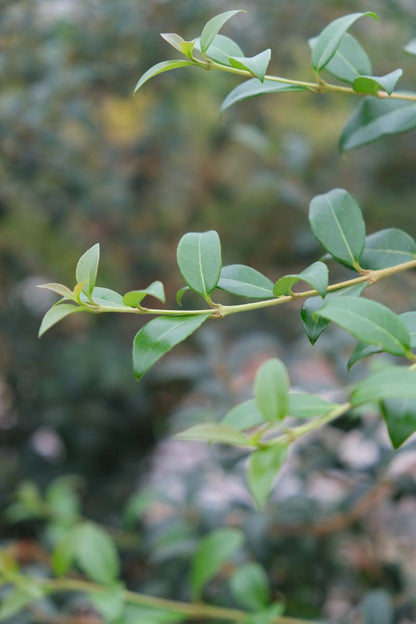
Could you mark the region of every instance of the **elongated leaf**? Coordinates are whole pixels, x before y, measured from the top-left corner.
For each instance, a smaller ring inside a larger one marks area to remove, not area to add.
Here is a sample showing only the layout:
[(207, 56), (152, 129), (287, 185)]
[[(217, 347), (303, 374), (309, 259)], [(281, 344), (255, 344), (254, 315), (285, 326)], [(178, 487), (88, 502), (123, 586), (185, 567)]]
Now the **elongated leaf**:
[[(244, 53), (236, 42), (230, 38), (220, 34), (218, 34), (213, 41), (206, 53), (206, 55), (209, 59), (226, 66), (231, 67), (230, 57), (243, 57)], [(200, 51), (200, 41), (198, 38), (195, 42), (195, 49)]]
[(250, 298), (261, 299), (266, 299), (273, 298), (273, 282), (256, 270), (248, 266), (236, 264), (238, 265), (229, 265), (222, 268), (217, 287), (222, 290), (229, 293)]
[(253, 78), (241, 84), (231, 91), (224, 100), (221, 106), (221, 113), (240, 101), (261, 95), (271, 93), (297, 92), (307, 90), (305, 87), (272, 81), (273, 80), (265, 79), (263, 83), (260, 80)]
[(72, 313), (82, 311), (82, 308), (79, 306), (63, 303), (59, 303), (58, 305), (54, 306), (47, 311), (44, 316), (42, 320), (38, 335), (40, 337), (49, 329), (54, 325)]
[(167, 60), (159, 63), (153, 66), (143, 74), (137, 83), (135, 87), (134, 92), (135, 93), (150, 79), (159, 74), (162, 73), (179, 68), (193, 66), (198, 66), (197, 63), (190, 60)]
[(261, 449), (253, 452), (250, 457), (247, 472), (247, 480), (248, 486), (258, 508), (262, 508), (266, 501), (278, 477), (278, 473), (286, 458), (287, 454), (287, 446), (276, 445), (265, 449)]
[(273, 293), (277, 297), (282, 295), (293, 294), (292, 289), (295, 284), (300, 281), (306, 282), (313, 288), (318, 291), (321, 296), (325, 297), (328, 285), (328, 267), (322, 262), (319, 261), (312, 264), (299, 274), (288, 275), (279, 279), (274, 286)]
[(175, 33), (161, 33), (161, 35), (160, 35), (167, 43), (180, 52), (182, 52), (181, 45), (185, 40), (179, 35)]
[[(371, 75), (372, 71), (372, 67), (370, 59), (365, 51), (355, 38), (348, 33), (345, 33), (337, 50), (325, 68), (326, 71), (336, 78), (349, 84), (353, 83), (356, 77), (363, 75)], [(312, 50), (318, 38), (315, 38), (309, 41)]]
[(254, 611), (259, 610), (267, 606), (270, 601), (270, 591), (268, 578), (264, 568), (257, 563), (251, 562), (239, 567), (230, 578), (230, 588), (235, 598), (242, 607)]
[(106, 584), (110, 584), (114, 582), (119, 573), (119, 561), (116, 549), (112, 540), (105, 531), (95, 524), (88, 522), (84, 522), (76, 528), (75, 549), (75, 558), (79, 566), (86, 575), (91, 579), (99, 583)]
[(97, 275), (100, 253), (100, 246), (97, 242), (83, 254), (78, 261), (76, 269), (76, 277), (77, 283), (85, 282), (82, 291), (89, 295), (92, 291), (95, 285)]
[(237, 405), (231, 410), (227, 414), (222, 421), (222, 424), (229, 426), (239, 431), (244, 431), (246, 430), (264, 423), (264, 416), (260, 411), (255, 400), (251, 399)]
[(325, 303), (344, 296), (360, 296), (367, 284), (357, 284), (359, 285), (352, 286), (332, 292), (327, 295), (325, 300), (320, 297), (313, 297), (306, 300), (301, 310), (301, 318), (305, 328), (306, 333), (311, 344), (314, 344), (330, 322), (315, 313), (326, 304)]
[(385, 268), (413, 260), (416, 258), (416, 244), (412, 237), (402, 230), (394, 228), (388, 228), (370, 235), (366, 239), (365, 248), (360, 259), (360, 264), (363, 268), (376, 270)]
[(66, 286), (62, 284), (56, 283), (46, 283), (48, 284), (39, 285), (36, 287), (49, 290), (56, 293), (60, 295), (65, 299), (74, 300), (74, 293)]
[(343, 36), (352, 25), (356, 21), (360, 18), (367, 15), (377, 19), (377, 16), (371, 12), (357, 13), (344, 16), (336, 19), (326, 26), (317, 38), (312, 53), (312, 64), (315, 71), (319, 72), (327, 65), (336, 52), (341, 43)]
[(163, 284), (159, 281), (154, 281), (146, 288), (140, 290), (130, 291), (123, 296), (122, 300), (125, 305), (133, 307), (139, 307), (143, 299), (148, 295), (154, 297), (163, 303), (165, 303), (166, 298)]
[(277, 359), (268, 359), (259, 368), (256, 373), (254, 384), (254, 393), (256, 402), (260, 411), (268, 422), (275, 422), (283, 419), (286, 415), (288, 411), (289, 401), (289, 380), (287, 370), (283, 363)]
[(215, 38), (225, 23), (235, 15), (246, 11), (240, 10), (230, 10), (217, 15), (208, 21), (204, 27), (200, 36), (200, 45), (202, 53), (205, 53), (213, 42)]
[(213, 532), (199, 542), (192, 564), (190, 581), (194, 598), (199, 598), (204, 585), (214, 576), (219, 572), (224, 564), (231, 556), (243, 543), (243, 534), (238, 530), (231, 528), (222, 528)]
[(389, 366), (369, 376), (355, 387), (351, 396), (351, 402), (354, 408), (363, 404), (385, 400), (394, 399), (416, 399), (416, 371), (404, 366)]
[(412, 55), (416, 56), (416, 38), (414, 39), (413, 39), (404, 47), (404, 51), (409, 54)]
[(392, 399), (382, 402), (382, 414), (388, 429), (389, 436), (393, 446), (397, 450), (416, 430), (416, 398), (400, 398), (398, 399)]
[(302, 392), (291, 392), (289, 395), (289, 405), (288, 414), (293, 417), (302, 419), (305, 418), (312, 418), (324, 415), (337, 407), (337, 404), (332, 403), (314, 394)]
[[(91, 294), (91, 298), (95, 304), (104, 305), (108, 307), (120, 308), (124, 308), (126, 307), (123, 302), (123, 299), (121, 295), (115, 291), (107, 288), (99, 287), (95, 287)], [(82, 301), (87, 301), (88, 299), (81, 293), (80, 297)]]
[(177, 253), (177, 262), (183, 277), (188, 286), (197, 293), (205, 297), (211, 293), (217, 285), (220, 277), (221, 267), (221, 246), (218, 234), (214, 231), (199, 233), (188, 233), (183, 236), (178, 244)]
[(229, 59), (231, 66), (235, 67), (235, 68), (249, 71), (254, 77), (263, 82), (271, 59), (271, 50), (268, 49), (252, 57), (232, 57)]
[(239, 431), (227, 425), (216, 423), (208, 423), (194, 426), (176, 435), (175, 438), (182, 440), (205, 441), (219, 443), (242, 446), (251, 446), (250, 440)]
[(376, 95), (381, 89), (390, 95), (394, 90), (397, 83), (403, 73), (403, 70), (397, 69), (381, 77), (367, 76), (369, 75), (360, 76), (355, 79), (353, 83), (353, 89), (358, 92), (368, 94)]
[(329, 302), (316, 313), (326, 319), (334, 322), (363, 342), (378, 346), (384, 351), (396, 355), (404, 355), (410, 348), (410, 336), (406, 326), (398, 315), (385, 306), (375, 301), (353, 297), (343, 297)]
[(311, 202), (309, 212), (309, 219), (312, 230), (315, 236), (327, 251), (339, 262), (351, 268), (358, 270), (360, 257), (365, 245), (365, 225), (360, 208), (352, 196), (346, 191), (342, 189), (334, 189), (326, 193), (315, 197)]
[(206, 321), (210, 314), (171, 316), (161, 316), (152, 320), (139, 330), (135, 337), (133, 344), (133, 367), (136, 378), (139, 379), (166, 353), (189, 336)]
[(379, 139), (384, 136), (404, 132), (416, 127), (416, 102), (406, 102), (406, 101), (370, 98), (365, 98), (360, 103), (347, 123), (342, 133), (339, 145), (341, 152), (368, 144)]

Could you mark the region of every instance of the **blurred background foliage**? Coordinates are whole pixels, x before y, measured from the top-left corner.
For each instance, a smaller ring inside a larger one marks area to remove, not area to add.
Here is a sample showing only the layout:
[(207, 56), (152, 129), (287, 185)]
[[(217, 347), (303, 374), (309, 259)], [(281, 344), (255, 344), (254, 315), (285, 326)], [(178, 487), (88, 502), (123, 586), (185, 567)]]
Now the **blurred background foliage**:
[[(131, 92), (139, 76), (151, 65), (174, 55), (158, 34), (168, 30), (192, 39), (213, 14), (232, 8), (247, 8), (226, 27), (248, 55), (272, 47), (271, 73), (311, 80), (307, 41), (339, 14), (370, 9), (379, 13), (380, 24), (365, 19), (355, 27), (355, 33), (369, 53), (378, 76), (402, 66), (402, 88), (415, 88), (416, 63), (401, 50), (416, 32), (416, 5), (410, 0), (375, 0), (370, 4), (352, 0), (271, 0), (231, 2), (182, 0), (116, 0), (3, 0), (0, 4), (0, 264), (0, 497), (6, 505), (20, 481), (30, 478), (42, 487), (61, 474), (82, 474), (87, 484), (86, 511), (93, 518), (115, 521), (119, 507), (144, 479), (161, 453), (159, 441), (175, 421), (185, 426), (208, 410), (216, 415), (249, 394), (254, 370), (265, 356), (277, 354), (290, 362), (295, 383), (308, 389), (338, 392), (344, 380), (345, 353), (352, 343), (333, 332), (311, 351), (294, 310), (271, 310), (212, 324), (190, 344), (185, 344), (137, 385), (130, 368), (130, 341), (138, 327), (137, 319), (73, 316), (38, 342), (36, 335), (40, 319), (51, 301), (35, 284), (54, 281), (72, 284), (76, 260), (87, 247), (98, 241), (103, 245), (100, 284), (123, 292), (162, 279), (171, 302), (181, 281), (175, 260), (176, 243), (185, 231), (216, 229), (222, 238), (225, 263), (248, 263), (272, 277), (304, 267), (320, 253), (306, 223), (309, 199), (338, 185), (349, 190), (363, 207), (369, 231), (394, 225), (416, 235), (414, 211), (415, 131), (339, 156), (336, 141), (354, 105), (353, 98), (289, 94), (268, 96), (243, 103), (219, 118), (221, 100), (237, 83), (233, 76), (183, 69), (152, 80), (134, 99)], [(293, 538), (277, 547), (279, 564), (267, 544), (270, 517), (254, 512), (249, 501), (244, 500), (244, 523), (250, 523), (255, 554), (263, 560), (295, 613), (316, 616), (327, 602), (332, 580), (342, 576), (346, 604), (357, 604), (370, 588), (381, 587), (407, 606), (409, 564), (394, 560), (390, 567), (378, 561), (367, 524), (347, 536), (365, 542), (371, 552), (372, 561), (350, 574), (332, 539)], [(300, 479), (308, 479), (310, 456), (316, 459), (313, 470), (348, 469), (323, 441), (322, 448), (300, 450)], [(387, 290), (378, 286), (377, 298), (396, 296), (398, 312), (415, 305), (412, 277), (402, 276)], [(187, 515), (201, 531), (213, 524), (210, 504), (197, 506), (190, 500)], [(156, 586), (175, 595), (176, 573), (168, 566), (158, 566)], [(390, 456), (384, 445), (373, 462), (365, 464), (366, 476), (374, 481)], [(296, 497), (299, 522), (315, 518), (301, 486)], [(186, 493), (200, 491), (197, 477), (184, 470), (181, 487)], [(238, 460), (224, 455), (220, 484)], [(233, 514), (233, 497), (226, 498), (227, 503), (218, 523)], [(17, 534), (36, 535), (36, 525), (22, 523)], [(360, 435), (371, 437), (375, 426), (371, 416)], [(340, 425), (356, 434), (358, 420)], [(2, 524), (3, 536), (10, 536), (10, 525)], [(183, 456), (194, 452), (181, 445)], [(179, 504), (176, 520), (185, 513)], [(382, 572), (373, 574), (375, 561)], [(403, 489), (405, 499), (414, 489)], [(180, 567), (180, 557), (170, 565)]]

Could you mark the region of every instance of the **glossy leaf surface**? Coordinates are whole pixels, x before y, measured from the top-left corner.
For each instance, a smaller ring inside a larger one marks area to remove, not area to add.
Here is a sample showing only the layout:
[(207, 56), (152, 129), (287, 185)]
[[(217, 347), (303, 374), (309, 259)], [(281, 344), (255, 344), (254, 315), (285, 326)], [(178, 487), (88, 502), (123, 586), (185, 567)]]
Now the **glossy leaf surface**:
[(45, 314), (42, 320), (41, 325), (39, 329), (38, 336), (40, 337), (49, 329), (54, 325), (72, 313), (82, 311), (81, 307), (75, 305), (64, 303), (59, 303), (48, 310)]
[(217, 287), (222, 290), (229, 293), (250, 298), (261, 299), (266, 299), (273, 298), (273, 282), (256, 270), (248, 266), (236, 264), (238, 265), (229, 265), (222, 268)]
[(157, 299), (163, 303), (165, 303), (166, 298), (163, 284), (159, 281), (154, 281), (146, 288), (140, 290), (130, 291), (123, 296), (122, 300), (125, 305), (133, 307), (139, 307), (143, 299), (147, 296), (151, 296)]
[(286, 458), (287, 454), (287, 447), (280, 445), (276, 445), (269, 448), (256, 450), (250, 455), (247, 471), (247, 480), (248, 486), (258, 508), (262, 508), (266, 501), (278, 477), (278, 473)]
[(197, 293), (205, 297), (214, 290), (220, 277), (221, 267), (221, 246), (218, 234), (214, 230), (200, 233), (188, 233), (183, 236), (178, 244), (177, 253), (177, 262), (183, 277), (188, 286)]
[(79, 259), (76, 268), (76, 277), (77, 283), (85, 283), (81, 290), (88, 295), (91, 294), (96, 282), (100, 253), (100, 247), (98, 243), (87, 250)]
[(392, 399), (416, 399), (416, 371), (404, 366), (389, 366), (371, 375), (355, 387), (352, 393), (351, 398), (352, 405), (356, 407), (366, 403)]
[(254, 394), (257, 405), (266, 420), (270, 422), (275, 422), (283, 419), (287, 414), (289, 403), (289, 380), (287, 370), (283, 363), (277, 359), (268, 359), (259, 368), (256, 373), (254, 384)]
[(399, 398), (387, 400), (382, 402), (382, 414), (387, 427), (390, 439), (394, 448), (397, 449), (416, 431), (416, 398)]
[(235, 15), (246, 11), (240, 10), (230, 10), (217, 15), (208, 21), (204, 27), (201, 33), (200, 38), (200, 47), (202, 52), (205, 53), (213, 42), (215, 38), (225, 23), (229, 20)]
[(302, 281), (308, 283), (313, 289), (317, 290), (322, 297), (325, 297), (328, 285), (328, 267), (322, 262), (319, 261), (312, 264), (299, 274), (288, 275), (281, 278), (276, 282), (272, 293), (277, 296), (292, 294), (292, 288), (297, 282)]
[(263, 82), (264, 80), (271, 57), (271, 50), (268, 49), (252, 57), (231, 57), (229, 60), (232, 67), (249, 71), (254, 77)]
[(241, 101), (264, 94), (273, 93), (296, 92), (308, 90), (305, 87), (272, 81), (267, 79), (262, 82), (255, 78), (253, 78), (239, 85), (226, 96), (221, 106), (221, 113), (222, 113), (233, 105)]
[(372, 270), (381, 269), (410, 261), (416, 259), (416, 244), (413, 238), (405, 232), (396, 228), (388, 228), (367, 236), (364, 250), (360, 259), (360, 264), (363, 268)]
[(155, 76), (162, 73), (176, 69), (180, 68), (194, 66), (198, 64), (190, 60), (169, 60), (167, 61), (163, 61), (153, 66), (143, 74), (137, 83), (135, 87), (134, 92), (135, 93), (149, 80)]
[[(345, 33), (337, 50), (334, 55), (325, 67), (325, 70), (337, 79), (350, 84), (360, 75), (371, 75), (372, 71), (372, 67), (370, 59), (365, 51), (355, 38), (348, 33)], [(317, 39), (316, 38), (309, 41), (312, 50)]]
[(403, 72), (400, 68), (380, 77), (368, 76), (360, 76), (355, 79), (353, 83), (353, 89), (358, 92), (361, 93), (376, 95), (381, 89), (390, 95), (394, 90), (397, 83), (403, 73)]

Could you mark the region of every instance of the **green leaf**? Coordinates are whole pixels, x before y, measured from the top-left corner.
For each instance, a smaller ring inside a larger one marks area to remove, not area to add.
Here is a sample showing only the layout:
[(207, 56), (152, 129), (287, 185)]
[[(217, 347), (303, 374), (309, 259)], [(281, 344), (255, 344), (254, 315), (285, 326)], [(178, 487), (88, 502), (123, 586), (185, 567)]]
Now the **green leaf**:
[(280, 360), (276, 359), (268, 359), (257, 370), (254, 383), (254, 393), (256, 402), (260, 411), (268, 422), (275, 422), (283, 419), (286, 415), (288, 411), (289, 401), (289, 380), (286, 368)]
[(258, 407), (256, 402), (253, 398), (237, 405), (229, 411), (221, 422), (222, 425), (226, 425), (241, 432), (246, 430), (264, 423), (264, 418)]
[(187, 233), (180, 239), (177, 250), (177, 262), (183, 277), (188, 286), (193, 290), (204, 297), (206, 297), (213, 291), (217, 284), (220, 277), (221, 267), (221, 244), (217, 232), (213, 231), (208, 231), (201, 233)]
[(416, 259), (416, 243), (410, 235), (400, 229), (392, 228), (388, 228), (370, 235), (366, 239), (365, 248), (360, 259), (360, 265), (366, 269), (376, 270), (385, 268)]
[(406, 53), (416, 56), (416, 38), (408, 42), (404, 48), (403, 48)]
[(177, 439), (182, 440), (205, 441), (216, 443), (220, 443), (232, 445), (245, 446), (252, 446), (249, 438), (248, 438), (239, 431), (227, 425), (216, 423), (207, 423), (194, 426), (174, 436)]
[(250, 614), (244, 621), (244, 624), (276, 624), (285, 611), (285, 605), (282, 603), (274, 603), (269, 607), (258, 612), (254, 614)]
[(393, 399), (387, 400), (381, 403), (382, 414), (387, 427), (390, 439), (394, 448), (397, 449), (416, 431), (416, 398), (402, 398), (400, 399)]
[(182, 52), (181, 45), (184, 41), (184, 39), (179, 35), (175, 33), (161, 33), (160, 36), (170, 45), (175, 49), (180, 52)]
[(163, 283), (159, 281), (153, 281), (147, 288), (139, 290), (130, 291), (123, 296), (122, 300), (124, 304), (131, 307), (135, 307), (139, 308), (142, 301), (147, 295), (154, 297), (163, 303), (165, 303), (166, 299), (165, 294)]
[(78, 565), (88, 578), (98, 583), (107, 584), (111, 584), (117, 579), (119, 572), (119, 558), (114, 543), (107, 533), (98, 526), (90, 522), (84, 522), (76, 528), (74, 541), (75, 555), (75, 559)]
[(152, 503), (156, 502), (158, 500), (156, 494), (150, 490), (140, 490), (134, 493), (128, 500), (123, 513), (123, 525), (128, 528), (135, 528), (139, 520), (144, 514)]
[[(108, 307), (117, 308), (124, 308), (126, 307), (123, 302), (123, 299), (121, 295), (115, 291), (107, 288), (101, 287), (95, 287), (92, 292), (90, 296), (94, 303)], [(81, 301), (88, 301), (87, 297), (81, 293), (80, 297)]]
[(235, 598), (243, 608), (254, 611), (259, 610), (267, 606), (270, 601), (270, 589), (267, 575), (263, 567), (257, 563), (251, 562), (239, 567), (230, 578), (230, 588)]
[(76, 268), (76, 277), (77, 283), (85, 282), (82, 290), (85, 294), (90, 295), (95, 285), (97, 274), (100, 255), (100, 247), (99, 243), (96, 243), (83, 254), (78, 261)]
[(176, 296), (176, 301), (178, 305), (182, 306), (182, 300), (185, 293), (191, 289), (187, 286), (184, 286), (177, 291)]
[(268, 448), (256, 450), (250, 455), (247, 471), (247, 480), (248, 486), (258, 508), (262, 508), (266, 501), (277, 479), (279, 470), (285, 461), (287, 454), (287, 446), (277, 445)]
[(69, 304), (64, 303), (60, 303), (54, 306), (47, 311), (44, 316), (41, 323), (38, 334), (38, 337), (40, 337), (48, 330), (54, 325), (72, 313), (82, 311), (82, 309), (80, 306)]
[(58, 294), (62, 296), (63, 298), (73, 300), (74, 298), (74, 293), (66, 286), (62, 284), (58, 283), (46, 283), (48, 284), (39, 285), (36, 287), (49, 290)]
[(135, 87), (134, 92), (135, 94), (143, 85), (143, 84), (153, 77), (161, 73), (162, 73), (179, 68), (191, 66), (198, 66), (198, 63), (188, 60), (167, 60), (159, 63), (153, 66), (143, 74), (137, 83)]
[(337, 407), (337, 404), (332, 403), (314, 394), (302, 392), (291, 392), (289, 395), (289, 405), (288, 414), (295, 418), (312, 418), (321, 416), (326, 414)]
[(399, 315), (401, 319), (406, 326), (409, 332), (410, 338), (410, 348), (416, 348), (416, 311), (408, 311), (410, 312), (403, 313)]
[(221, 106), (221, 113), (222, 113), (233, 105), (246, 99), (269, 93), (297, 92), (307, 90), (306, 87), (284, 83), (281, 83), (266, 79), (262, 83), (260, 80), (253, 78), (241, 84), (231, 91), (224, 100)]
[(316, 296), (306, 300), (301, 310), (301, 318), (304, 325), (307, 336), (312, 345), (314, 344), (330, 322), (315, 313), (320, 309), (328, 302), (343, 296), (360, 296), (367, 284), (358, 284), (358, 285), (347, 287), (327, 294), (326, 299)]
[[(219, 34), (214, 39), (206, 53), (206, 55), (209, 59), (231, 68), (230, 57), (237, 57), (244, 56), (244, 53), (236, 42), (230, 38)], [(200, 41), (198, 38), (195, 42), (195, 49), (200, 51)]]
[(124, 602), (124, 586), (119, 584), (108, 588), (104, 593), (103, 591), (97, 592), (90, 592), (89, 597), (93, 605), (105, 619), (105, 622), (111, 623), (123, 614)]
[(217, 288), (229, 293), (250, 298), (261, 299), (268, 299), (273, 297), (273, 282), (253, 268), (243, 265), (237, 264), (235, 265), (229, 265), (222, 268), (219, 281), (218, 280)]
[[(345, 33), (336, 52), (324, 69), (338, 80), (351, 84), (359, 75), (371, 75), (372, 71), (371, 61), (365, 51), (355, 38), (348, 33)], [(312, 51), (317, 39), (316, 38), (309, 41)]]
[(384, 136), (404, 132), (416, 127), (416, 102), (409, 102), (397, 100), (379, 99), (369, 97), (360, 102), (360, 103), (347, 123), (342, 133), (339, 144), (341, 152), (368, 144)]
[(377, 95), (378, 91), (381, 90), (391, 95), (394, 90), (397, 83), (403, 73), (403, 70), (397, 69), (381, 77), (370, 76), (366, 75), (357, 77), (354, 81), (352, 86), (356, 92), (368, 94)]
[(77, 537), (76, 533), (77, 527), (75, 529), (68, 531), (55, 547), (52, 554), (52, 568), (57, 577), (64, 576), (74, 562), (77, 548), (76, 543)]
[(360, 208), (352, 196), (346, 191), (342, 189), (334, 189), (326, 193), (315, 197), (311, 202), (309, 210), (309, 219), (312, 230), (315, 236), (322, 245), (337, 261), (350, 268), (359, 270), (359, 260), (365, 245), (365, 225)]
[(208, 21), (204, 27), (200, 36), (200, 44), (201, 52), (205, 53), (213, 42), (215, 38), (225, 23), (235, 15), (239, 13), (245, 13), (244, 10), (230, 10), (217, 15)]
[(0, 622), (7, 620), (35, 601), (43, 597), (43, 594), (34, 580), (33, 583), (33, 592), (27, 591), (27, 585), (24, 589), (19, 587), (12, 589), (7, 595), (2, 597), (2, 601), (0, 607)]
[(136, 378), (140, 379), (144, 374), (148, 370), (166, 353), (189, 336), (207, 320), (210, 314), (201, 314), (177, 316), (161, 316), (152, 320), (139, 330), (135, 337), (133, 344), (133, 367)]
[(213, 532), (200, 541), (192, 562), (191, 575), (190, 581), (193, 595), (195, 599), (199, 598), (205, 584), (220, 571), (223, 565), (242, 544), (244, 539), (241, 531), (231, 528), (222, 528)]
[(185, 616), (174, 611), (170, 611), (167, 609), (161, 609), (149, 608), (136, 605), (131, 605), (127, 604), (124, 611), (122, 621), (118, 624), (173, 624), (176, 622), (181, 622), (185, 620)]
[(325, 297), (328, 285), (328, 267), (322, 262), (319, 261), (312, 264), (299, 274), (294, 274), (285, 276), (279, 279), (276, 283), (273, 290), (273, 294), (277, 297), (285, 295), (293, 294), (292, 289), (297, 282), (302, 281), (307, 283), (323, 297)]
[(229, 59), (231, 66), (240, 69), (249, 71), (252, 75), (263, 83), (271, 57), (271, 49), (268, 49), (252, 57), (230, 57)]
[(368, 403), (391, 399), (416, 399), (416, 371), (404, 366), (389, 366), (369, 376), (355, 387), (351, 396), (351, 404), (355, 407)]
[(312, 51), (312, 65), (316, 72), (320, 72), (329, 62), (334, 56), (342, 41), (344, 35), (351, 26), (360, 18), (364, 16), (370, 16), (377, 20), (377, 16), (371, 12), (357, 13), (344, 16), (336, 19), (326, 26), (317, 38)]
[(410, 350), (410, 336), (406, 326), (399, 316), (382, 304), (371, 300), (354, 297), (344, 297), (329, 302), (316, 313), (326, 319), (334, 322), (363, 342), (378, 346), (385, 352), (401, 356)]

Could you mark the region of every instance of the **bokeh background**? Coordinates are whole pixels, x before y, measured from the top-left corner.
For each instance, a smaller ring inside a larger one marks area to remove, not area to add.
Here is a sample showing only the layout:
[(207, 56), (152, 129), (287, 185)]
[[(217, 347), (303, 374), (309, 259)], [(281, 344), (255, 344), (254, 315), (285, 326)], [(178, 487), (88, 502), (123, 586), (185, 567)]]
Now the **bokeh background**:
[[(343, 421), (299, 446), (264, 513), (256, 512), (244, 487), (243, 460), (238, 453), (169, 441), (168, 434), (191, 423), (221, 416), (236, 402), (250, 396), (254, 370), (266, 356), (279, 356), (289, 364), (294, 386), (339, 398), (350, 379), (344, 370), (352, 342), (344, 334), (329, 329), (313, 349), (305, 339), (297, 307), (233, 316), (221, 323), (212, 322), (192, 340), (174, 351), (139, 383), (132, 378), (129, 344), (140, 325), (139, 319), (73, 315), (38, 341), (36, 336), (41, 316), (54, 299), (35, 285), (55, 281), (73, 285), (76, 260), (90, 245), (100, 241), (102, 254), (99, 284), (123, 292), (162, 279), (171, 303), (182, 282), (174, 260), (177, 242), (185, 231), (216, 229), (222, 238), (224, 263), (247, 263), (273, 278), (305, 267), (321, 253), (307, 226), (307, 209), (312, 196), (338, 186), (349, 190), (363, 207), (368, 231), (394, 226), (415, 234), (415, 131), (339, 156), (336, 142), (354, 104), (352, 98), (290, 94), (267, 96), (242, 103), (219, 118), (220, 102), (238, 82), (234, 76), (182, 69), (153, 79), (134, 99), (131, 93), (139, 76), (152, 64), (175, 56), (158, 34), (168, 30), (192, 39), (211, 16), (229, 8), (247, 8), (225, 28), (248, 55), (272, 47), (271, 73), (307, 80), (312, 78), (307, 41), (334, 18), (353, 11), (374, 10), (380, 15), (379, 25), (367, 18), (356, 24), (354, 33), (370, 54), (377, 76), (402, 66), (402, 87), (415, 90), (416, 62), (401, 51), (416, 32), (416, 6), (412, 0), (336, 1), (270, 0), (231, 2), (183, 0), (3, 0), (0, 4), (0, 447), (0, 494), (2, 507), (7, 507), (20, 483), (30, 481), (42, 490), (61, 475), (81, 475), (82, 483), (77, 486), (87, 516), (118, 527), (120, 511), (135, 491), (153, 492), (135, 511), (137, 540), (130, 541), (124, 573), (131, 586), (175, 597), (187, 597), (186, 568), (199, 535), (224, 523), (243, 527), (247, 535), (247, 558), (258, 558), (268, 569), (275, 598), (284, 597), (290, 614), (356, 623), (374, 613), (394, 613), (394, 619), (365, 619), (369, 622), (414, 622), (415, 567), (414, 441), (393, 457), (384, 428), (375, 413)], [(407, 274), (373, 289), (371, 296), (391, 302), (398, 313), (415, 306), (415, 278)], [(38, 539), (42, 524), (25, 519), (14, 525), (5, 516), (0, 523), (2, 538)], [(211, 587), (206, 598), (228, 602), (222, 582)], [(71, 600), (59, 608), (76, 615), (81, 605)], [(368, 502), (362, 513), (350, 516), (361, 496)], [(364, 369), (359, 364), (351, 379), (358, 379)], [(336, 513), (346, 520), (336, 525)]]

